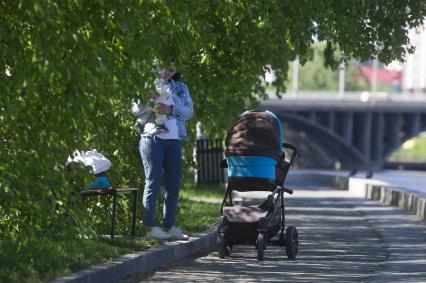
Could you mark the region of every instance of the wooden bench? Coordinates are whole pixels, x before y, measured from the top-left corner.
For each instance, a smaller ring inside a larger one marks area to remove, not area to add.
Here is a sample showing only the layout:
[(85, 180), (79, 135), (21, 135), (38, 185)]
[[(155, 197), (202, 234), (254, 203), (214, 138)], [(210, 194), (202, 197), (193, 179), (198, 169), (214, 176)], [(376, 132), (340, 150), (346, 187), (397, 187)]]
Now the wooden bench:
[(84, 200), (89, 197), (104, 196), (113, 196), (112, 211), (112, 220), (111, 235), (111, 239), (114, 239), (115, 233), (116, 211), (117, 203), (117, 199), (118, 195), (133, 194), (132, 218), (132, 225), (131, 232), (132, 238), (135, 238), (136, 218), (137, 200), (138, 192), (138, 188), (120, 188), (116, 189), (110, 188), (108, 189), (92, 190), (86, 190), (81, 192), (81, 196), (84, 202)]

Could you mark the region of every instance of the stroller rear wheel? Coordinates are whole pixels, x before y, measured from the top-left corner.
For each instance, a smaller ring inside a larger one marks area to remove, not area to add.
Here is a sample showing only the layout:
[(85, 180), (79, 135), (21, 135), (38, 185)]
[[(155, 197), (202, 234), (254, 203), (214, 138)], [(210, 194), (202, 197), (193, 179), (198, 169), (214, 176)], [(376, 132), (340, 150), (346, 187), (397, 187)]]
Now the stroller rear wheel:
[(259, 233), (258, 235), (257, 242), (257, 259), (261, 261), (264, 259), (264, 251), (266, 247), (265, 236), (263, 233)]
[(298, 238), (298, 234), (297, 230), (295, 226), (288, 226), (286, 230), (285, 237), (285, 241), (287, 257), (290, 259), (295, 259), (297, 255), (298, 251), (298, 247), (299, 243)]
[(284, 247), (285, 245), (285, 241), (284, 232), (282, 232), (284, 231), (280, 232), (279, 237), (279, 243), (280, 247)]

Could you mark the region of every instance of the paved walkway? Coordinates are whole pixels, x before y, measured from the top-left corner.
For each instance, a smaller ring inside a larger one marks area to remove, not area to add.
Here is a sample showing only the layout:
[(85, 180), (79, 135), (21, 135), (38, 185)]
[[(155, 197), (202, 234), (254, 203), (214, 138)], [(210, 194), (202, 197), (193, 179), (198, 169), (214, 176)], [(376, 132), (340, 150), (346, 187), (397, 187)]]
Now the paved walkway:
[(353, 197), (349, 192), (323, 189), (297, 190), (287, 201), (287, 225), (296, 225), (299, 231), (301, 245), (297, 260), (287, 260), (284, 248), (270, 247), (265, 251), (265, 259), (262, 263), (256, 260), (256, 250), (251, 246), (236, 246), (231, 257), (219, 259), (216, 251), (200, 257), (182, 261), (170, 269), (158, 271), (154, 274), (146, 275), (125, 282), (262, 282), (426, 282), (426, 226), (408, 213), (370, 201), (366, 201)]

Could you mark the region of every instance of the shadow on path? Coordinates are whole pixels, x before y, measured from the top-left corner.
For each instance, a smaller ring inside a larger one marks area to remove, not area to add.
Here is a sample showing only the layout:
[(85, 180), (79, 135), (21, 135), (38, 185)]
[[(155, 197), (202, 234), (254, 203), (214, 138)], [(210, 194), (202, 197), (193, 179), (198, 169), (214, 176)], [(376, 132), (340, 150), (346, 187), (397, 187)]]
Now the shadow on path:
[(124, 282), (275, 282), (417, 282), (426, 280), (426, 248), (425, 225), (412, 216), (397, 209), (384, 206), (377, 203), (352, 197), (348, 192), (329, 190), (315, 190), (295, 191), (294, 197), (287, 198), (286, 225), (296, 225), (299, 231), (300, 243), (298, 258), (294, 260), (287, 260), (284, 247), (268, 247), (265, 253), (265, 259), (262, 263), (256, 260), (256, 249), (252, 246), (235, 246), (230, 257), (219, 259), (216, 251), (198, 258), (188, 259), (167, 270), (159, 270), (150, 276), (144, 275)]

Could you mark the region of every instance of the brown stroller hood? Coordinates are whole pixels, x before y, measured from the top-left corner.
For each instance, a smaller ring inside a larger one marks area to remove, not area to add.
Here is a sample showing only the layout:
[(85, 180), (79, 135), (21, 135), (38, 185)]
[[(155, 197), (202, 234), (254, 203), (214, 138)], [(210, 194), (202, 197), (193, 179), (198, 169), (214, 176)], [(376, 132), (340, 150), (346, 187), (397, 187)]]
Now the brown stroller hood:
[(282, 134), (281, 123), (274, 113), (268, 112), (247, 111), (241, 115), (234, 126), (229, 130), (225, 141), (226, 149), (225, 153), (226, 157), (233, 156), (259, 156), (270, 157), (279, 162), (282, 152)]

